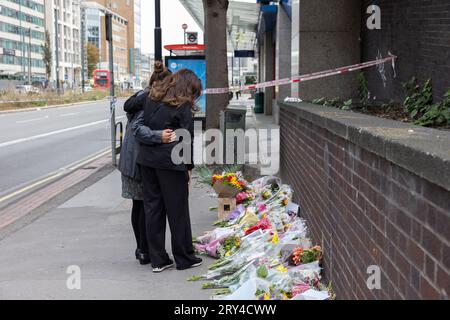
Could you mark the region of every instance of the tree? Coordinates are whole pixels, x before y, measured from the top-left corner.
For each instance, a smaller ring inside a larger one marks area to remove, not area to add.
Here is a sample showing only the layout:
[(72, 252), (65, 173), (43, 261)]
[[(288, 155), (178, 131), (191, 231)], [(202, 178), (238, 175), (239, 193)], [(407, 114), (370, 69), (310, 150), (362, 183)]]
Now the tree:
[(100, 54), (99, 50), (95, 45), (88, 41), (86, 45), (87, 57), (88, 73), (88, 77), (91, 78), (94, 70), (96, 69), (98, 64), (100, 61)]
[(43, 60), (45, 67), (47, 79), (50, 79), (51, 75), (52, 67), (52, 51), (51, 46), (50, 35), (48, 31), (45, 31), (45, 41), (44, 45), (41, 45), (41, 46), (43, 53)]
[[(227, 48), (227, 34), (226, 29), (227, 25), (227, 11), (230, 0), (203, 0), (205, 24), (204, 29), (206, 65), (206, 87), (211, 88), (228, 87), (228, 71)], [(206, 98), (207, 109), (206, 116), (206, 128), (219, 128), (219, 113), (226, 108), (229, 102), (228, 93), (221, 94), (207, 95)]]

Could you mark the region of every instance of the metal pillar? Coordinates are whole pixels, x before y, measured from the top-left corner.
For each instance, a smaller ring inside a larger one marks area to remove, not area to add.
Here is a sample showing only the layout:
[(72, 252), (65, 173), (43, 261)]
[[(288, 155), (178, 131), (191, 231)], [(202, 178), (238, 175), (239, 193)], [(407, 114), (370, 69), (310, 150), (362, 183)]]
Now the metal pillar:
[(115, 96), (114, 66), (113, 53), (112, 21), (112, 16), (109, 12), (105, 17), (106, 26), (105, 31), (106, 29), (106, 39), (109, 43), (109, 60), (110, 82), (110, 113), (111, 117), (110, 121), (111, 131), (111, 145), (112, 163), (115, 167), (117, 163), (116, 150), (116, 133), (115, 110), (115, 105), (116, 101)]
[(162, 61), (162, 41), (161, 20), (161, 13), (160, 0), (155, 0), (155, 28), (154, 32), (155, 36), (155, 46), (154, 44), (155, 50), (155, 61)]
[(55, 20), (55, 58), (56, 66), (55, 64), (56, 77), (56, 81), (57, 93), (60, 94), (60, 88), (59, 69), (59, 52), (58, 29), (58, 13), (57, 9), (54, 10)]

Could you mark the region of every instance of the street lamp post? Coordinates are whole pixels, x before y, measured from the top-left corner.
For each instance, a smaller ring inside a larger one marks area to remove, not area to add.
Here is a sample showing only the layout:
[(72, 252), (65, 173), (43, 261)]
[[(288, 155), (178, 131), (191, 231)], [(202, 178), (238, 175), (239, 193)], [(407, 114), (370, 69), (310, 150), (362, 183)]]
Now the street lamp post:
[(155, 61), (162, 61), (162, 41), (161, 20), (161, 13), (160, 0), (155, 0), (155, 28), (154, 32), (155, 36)]
[(22, 21), (21, 17), (22, 11), (22, 4), (20, 0), (19, 2), (19, 11), (20, 15), (19, 19), (20, 33), (19, 31), (20, 36), (20, 40), (22, 43), (21, 51), (22, 57), (21, 61), (22, 77), (22, 81), (25, 81), (25, 67), (24, 63), (25, 59), (25, 39), (23, 30), (22, 25)]
[(29, 27), (29, 34), (28, 53), (28, 85), (31, 85), (32, 83), (32, 78), (31, 80), (32, 75), (31, 68), (32, 68), (31, 51), (31, 27)]
[(85, 58), (86, 60), (85, 53), (85, 9), (83, 6), (81, 9), (81, 28), (80, 32), (81, 58), (81, 79), (82, 93), (86, 92), (85, 91)]
[(57, 9), (54, 10), (55, 20), (55, 58), (56, 66), (55, 64), (56, 73), (56, 77), (57, 93), (60, 94), (60, 89), (59, 70), (59, 52), (58, 25), (58, 13)]

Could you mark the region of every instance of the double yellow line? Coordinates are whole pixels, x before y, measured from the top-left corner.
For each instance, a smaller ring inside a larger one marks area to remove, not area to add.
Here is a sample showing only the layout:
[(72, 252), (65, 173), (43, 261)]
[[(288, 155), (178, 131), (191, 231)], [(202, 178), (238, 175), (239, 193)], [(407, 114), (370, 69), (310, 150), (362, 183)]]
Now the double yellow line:
[(65, 168), (62, 168), (51, 174), (41, 179), (15, 191), (0, 198), (0, 204), (15, 197), (19, 196), (30, 190), (31, 190), (46, 183), (61, 177), (70, 173), (102, 157), (111, 153), (110, 147), (102, 150), (98, 153), (83, 160), (75, 162)]

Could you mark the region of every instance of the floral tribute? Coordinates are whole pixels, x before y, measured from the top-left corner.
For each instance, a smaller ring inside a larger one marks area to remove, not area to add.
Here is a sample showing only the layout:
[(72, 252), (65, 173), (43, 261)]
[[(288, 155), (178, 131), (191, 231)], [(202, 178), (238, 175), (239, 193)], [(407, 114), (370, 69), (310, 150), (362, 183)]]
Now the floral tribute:
[(275, 177), (264, 177), (248, 184), (239, 173), (227, 173), (220, 175), (212, 175), (213, 187), (219, 183), (240, 190), (234, 196), (238, 205), (228, 216), (215, 223), (216, 228), (193, 240), (197, 252), (218, 259), (209, 266), (207, 274), (191, 277), (189, 281), (205, 281), (201, 287), (205, 289), (214, 289), (213, 298), (228, 300), (316, 300), (335, 299), (330, 285), (326, 287), (321, 281), (321, 270), (322, 248), (312, 245), (307, 235), (306, 222), (295, 212), (296, 205), (291, 202), (292, 196), (292, 189)]
[(213, 186), (217, 183), (234, 187), (240, 191), (244, 190), (246, 188), (247, 182), (242, 178), (242, 174), (239, 172), (235, 173), (225, 173), (221, 175), (213, 175), (212, 180)]

